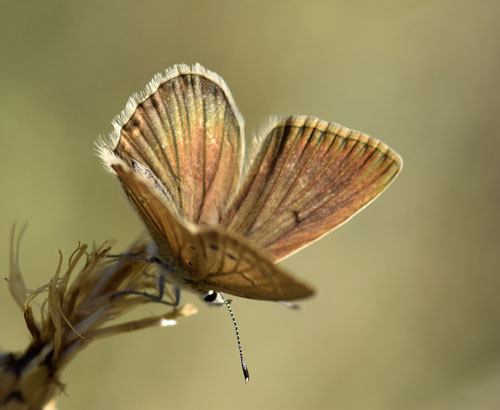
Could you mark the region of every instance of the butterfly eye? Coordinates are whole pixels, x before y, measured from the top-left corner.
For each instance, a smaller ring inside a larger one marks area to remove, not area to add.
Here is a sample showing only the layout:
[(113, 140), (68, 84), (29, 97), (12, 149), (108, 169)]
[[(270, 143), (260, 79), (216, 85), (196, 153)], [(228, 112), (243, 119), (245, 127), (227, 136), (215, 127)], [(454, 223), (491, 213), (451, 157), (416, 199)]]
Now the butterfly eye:
[(205, 294), (203, 296), (203, 300), (206, 302), (212, 302), (217, 298), (218, 294), (217, 292), (210, 290), (212, 291), (209, 291)]
[(220, 305), (224, 304), (224, 301), (222, 297), (218, 292), (211, 290), (201, 295), (201, 298), (207, 303), (215, 305)]

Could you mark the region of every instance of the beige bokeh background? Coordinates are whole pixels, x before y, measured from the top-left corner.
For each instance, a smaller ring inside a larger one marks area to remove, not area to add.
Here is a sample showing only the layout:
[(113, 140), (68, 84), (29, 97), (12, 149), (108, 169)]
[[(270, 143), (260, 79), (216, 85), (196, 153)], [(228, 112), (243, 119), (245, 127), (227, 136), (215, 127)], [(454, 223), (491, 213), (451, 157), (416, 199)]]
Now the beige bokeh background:
[[(110, 120), (122, 109), (130, 93), (141, 90), (154, 73), (180, 62), (199, 62), (225, 78), (245, 118), (248, 138), (270, 114), (312, 114), (380, 137), (403, 156), (406, 166), (397, 181), (376, 201), (346, 225), (282, 263), (319, 289), (316, 297), (304, 303), (302, 312), (290, 311), (276, 304), (237, 299), (234, 304), (252, 380), (248, 387), (243, 383), (231, 321), (225, 309), (207, 308), (193, 296), (184, 294), (184, 301), (196, 302), (201, 312), (171, 328), (148, 330), (95, 343), (75, 359), (63, 374), (67, 394), (58, 400), (59, 409), (197, 409), (309, 409), (313, 408), (386, 409), (498, 408), (500, 401), (500, 281), (498, 265), (500, 246), (500, 134), (500, 8), (497, 1), (364, 1), (227, 1), (63, 2), (29, 2), (3, 1), (0, 5), (0, 132), (1, 174), (0, 261), (4, 275), (7, 271), (9, 230), (14, 221), (30, 223), (22, 244), (21, 267), (32, 288), (46, 282), (56, 268), (59, 248), (67, 255), (81, 242), (117, 239), (121, 250), (143, 230), (116, 180), (103, 172), (92, 150), (96, 136), (110, 132)], [(21, 350), (29, 342), (22, 316), (8, 294), (6, 283), (0, 287), (0, 349)], [(157, 308), (147, 305), (138, 315), (149, 315)]]

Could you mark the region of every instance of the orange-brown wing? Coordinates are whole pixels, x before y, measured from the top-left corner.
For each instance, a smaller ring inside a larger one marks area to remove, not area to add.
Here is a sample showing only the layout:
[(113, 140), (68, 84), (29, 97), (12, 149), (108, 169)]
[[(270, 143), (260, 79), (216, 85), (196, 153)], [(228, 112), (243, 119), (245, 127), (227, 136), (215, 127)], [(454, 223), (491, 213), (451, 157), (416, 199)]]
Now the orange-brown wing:
[(304, 116), (292, 116), (273, 122), (260, 141), (260, 145), (252, 161), (249, 173), (240, 191), (220, 222), (226, 229), (241, 234), (266, 249), (276, 261), (282, 259), (331, 231), (359, 211), (384, 190), (398, 174), (402, 166), (402, 159), (385, 144), (361, 132), (348, 129), (339, 125)]
[(165, 75), (156, 75), (142, 94), (131, 97), (123, 113), (114, 120), (114, 129), (109, 142), (101, 142), (98, 151), (106, 166), (111, 167), (110, 152), (120, 157), (125, 163), (136, 171), (156, 181), (155, 187), (177, 212), (190, 222), (197, 224), (216, 224), (239, 184), (244, 147), (243, 130), (243, 121), (230, 92), (222, 78), (198, 65), (192, 66), (178, 65), (168, 70)]
[(307, 285), (295, 279), (289, 274), (275, 265), (270, 257), (250, 244), (245, 239), (216, 228), (202, 228), (197, 235), (202, 246), (206, 261), (205, 270), (205, 276), (196, 280), (196, 286), (204, 289), (225, 292), (237, 296), (253, 299), (280, 301), (286, 301), (300, 299), (313, 295), (314, 291)]
[(269, 300), (293, 300), (313, 295), (313, 290), (275, 266), (270, 258), (262, 252), (255, 249), (243, 239), (222, 231), (214, 227), (200, 229), (180, 218), (157, 193), (154, 183), (128, 168), (121, 160), (115, 159), (111, 166), (118, 176), (128, 196), (140, 215), (157, 246), (158, 258), (167, 263), (181, 264), (182, 270), (177, 270), (172, 266), (180, 276), (180, 281), (190, 285), (193, 289), (201, 291), (213, 290), (247, 298)]
[(159, 256), (165, 263), (174, 262), (183, 266), (187, 277), (195, 278), (199, 275), (198, 271), (204, 271), (204, 262), (201, 243), (197, 239), (194, 226), (190, 228), (189, 223), (183, 223), (178, 215), (163, 199), (158, 196), (156, 191), (151, 185), (151, 181), (147, 180), (129, 168), (123, 161), (116, 159), (110, 166), (116, 173), (126, 193), (142, 219), (158, 249)]

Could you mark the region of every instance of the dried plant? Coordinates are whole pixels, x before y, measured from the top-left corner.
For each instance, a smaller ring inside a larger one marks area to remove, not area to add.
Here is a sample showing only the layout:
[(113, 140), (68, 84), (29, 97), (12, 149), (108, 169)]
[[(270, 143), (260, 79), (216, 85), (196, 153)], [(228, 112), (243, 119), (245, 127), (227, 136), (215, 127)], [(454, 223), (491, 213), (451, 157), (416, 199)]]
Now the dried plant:
[[(23, 229), (15, 241), (15, 226), (12, 231), (8, 285), (11, 295), (24, 313), (24, 317), (32, 341), (23, 353), (0, 352), (0, 407), (11, 409), (29, 409), (52, 408), (58, 394), (64, 387), (60, 380), (61, 372), (74, 356), (94, 340), (148, 327), (174, 325), (177, 319), (196, 313), (196, 308), (190, 304), (174, 309), (166, 314), (110, 325), (110, 321), (118, 318), (135, 307), (151, 300), (141, 296), (129, 295), (116, 297), (116, 292), (126, 290), (155, 292), (156, 279), (147, 263), (127, 258), (110, 259), (106, 256), (111, 247), (107, 245), (95, 246), (79, 245), (68, 259), (65, 268), (61, 252), (57, 270), (48, 283), (34, 290), (27, 289), (19, 267), (19, 250)], [(147, 242), (139, 241), (128, 250), (128, 254), (145, 255)], [(31, 303), (35, 298), (42, 295), (46, 296), (36, 312)], [(173, 302), (174, 297), (166, 292), (165, 300)]]

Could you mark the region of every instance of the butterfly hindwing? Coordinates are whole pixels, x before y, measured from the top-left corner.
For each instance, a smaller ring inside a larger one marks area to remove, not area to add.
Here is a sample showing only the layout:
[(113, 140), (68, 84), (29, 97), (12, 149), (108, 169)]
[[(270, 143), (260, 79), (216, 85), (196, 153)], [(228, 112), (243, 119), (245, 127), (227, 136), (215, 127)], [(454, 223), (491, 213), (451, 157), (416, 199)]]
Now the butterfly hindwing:
[(206, 258), (206, 276), (197, 280), (209, 289), (227, 293), (237, 296), (254, 299), (281, 301), (293, 300), (311, 296), (314, 292), (309, 286), (297, 280), (274, 264), (271, 258), (244, 239), (225, 231), (213, 227), (200, 229), (198, 236)]
[(251, 164), (249, 173), (242, 187), (220, 223), (227, 229), (237, 232), (266, 249), (275, 260), (280, 260), (324, 235), (345, 221), (365, 206), (384, 190), (400, 171), (402, 163), (400, 157), (383, 143), (365, 134), (335, 124), (304, 116), (291, 116), (273, 122), (261, 139), (260, 144)]

